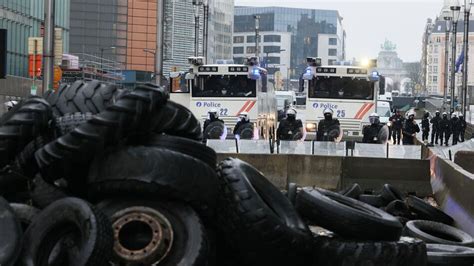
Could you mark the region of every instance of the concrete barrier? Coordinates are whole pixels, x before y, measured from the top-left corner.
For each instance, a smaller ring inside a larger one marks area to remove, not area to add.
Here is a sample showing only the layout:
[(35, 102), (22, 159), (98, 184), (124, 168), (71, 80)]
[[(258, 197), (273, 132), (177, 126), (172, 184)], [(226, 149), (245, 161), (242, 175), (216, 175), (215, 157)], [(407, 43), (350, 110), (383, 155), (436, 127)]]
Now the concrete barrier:
[(473, 174), (474, 174), (474, 151), (470, 151), (463, 150), (456, 152), (456, 154), (454, 156), (454, 163), (458, 164), (460, 166), (465, 170)]

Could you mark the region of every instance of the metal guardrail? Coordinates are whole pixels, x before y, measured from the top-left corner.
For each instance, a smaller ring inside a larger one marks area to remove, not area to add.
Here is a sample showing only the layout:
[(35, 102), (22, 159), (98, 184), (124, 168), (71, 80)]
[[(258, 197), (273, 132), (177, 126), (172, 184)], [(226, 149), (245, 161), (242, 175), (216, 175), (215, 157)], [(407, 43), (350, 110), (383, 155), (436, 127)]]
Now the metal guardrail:
[(336, 143), (332, 142), (306, 141), (280, 141), (273, 143), (267, 140), (207, 140), (207, 146), (211, 147), (218, 153), (262, 154), (286, 154), (313, 155), (328, 156), (351, 157), (389, 158), (404, 159), (422, 159), (422, 146), (416, 145), (407, 146), (384, 144), (370, 144), (347, 142)]

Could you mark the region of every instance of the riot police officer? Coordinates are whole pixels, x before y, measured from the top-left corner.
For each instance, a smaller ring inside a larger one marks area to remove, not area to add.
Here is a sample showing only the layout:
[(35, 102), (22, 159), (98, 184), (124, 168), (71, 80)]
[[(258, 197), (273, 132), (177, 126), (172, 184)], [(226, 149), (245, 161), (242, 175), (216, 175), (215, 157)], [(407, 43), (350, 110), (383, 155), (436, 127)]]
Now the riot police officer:
[(373, 113), (369, 116), (369, 120), (371, 124), (372, 125), (365, 126), (363, 129), (363, 138), (362, 142), (365, 143), (383, 144), (387, 142), (389, 133), (389, 128), (385, 125), (380, 124), (380, 117), (377, 113)]
[(456, 145), (458, 143), (460, 134), (461, 132), (461, 124), (459, 119), (458, 118), (456, 113), (453, 113), (450, 121), (450, 125), (452, 133), (453, 138), (452, 139), (452, 145)]
[(439, 135), (440, 143), (441, 147), (443, 145), (443, 141), (446, 146), (448, 146), (448, 141), (450, 136), (451, 130), (450, 125), (450, 121), (448, 120), (448, 116), (446, 112), (443, 112), (442, 117), (442, 118), (439, 122)]
[[(435, 116), (430, 120), (431, 125), (432, 123), (431, 141), (431, 145), (438, 144), (438, 142), (440, 131), (439, 123), (441, 119), (442, 119), (438, 110), (435, 112)], [(442, 142), (441, 143), (442, 145)]]
[(333, 112), (331, 109), (327, 108), (323, 111), (324, 119), (319, 122), (316, 136), (316, 140), (319, 141), (335, 141), (340, 135), (341, 134), (340, 123), (338, 120), (333, 118)]
[(460, 141), (463, 142), (465, 141), (465, 131), (467, 127), (467, 123), (466, 122), (463, 114), (461, 113), (459, 114), (460, 126)]
[(429, 133), (430, 129), (429, 112), (426, 112), (423, 117), (422, 120), (421, 124), (422, 132), (422, 140), (424, 141), (428, 141)]
[(403, 123), (404, 119), (399, 110), (396, 110), (394, 115), (393, 115), (389, 118), (389, 122), (390, 120), (392, 124), (392, 132), (393, 144), (400, 144), (401, 134), (402, 129), (403, 127)]
[(414, 119), (415, 115), (412, 111), (410, 114), (409, 112), (408, 118), (404, 123), (402, 131), (403, 137), (403, 145), (414, 145), (414, 140), (416, 136), (416, 133), (420, 132), (420, 129), (418, 125)]
[(234, 128), (233, 132), (234, 136), (238, 139), (252, 139), (253, 135), (253, 125), (254, 124), (250, 123), (250, 118), (247, 112), (243, 112), (239, 114), (239, 119), (237, 123)]
[(227, 135), (227, 129), (225, 125), (223, 120), (219, 119), (218, 110), (214, 108), (208, 111), (208, 118), (205, 120), (203, 128), (203, 139), (225, 139)]
[(294, 108), (290, 108), (287, 112), (286, 118), (282, 119), (279, 124), (277, 131), (277, 136), (279, 140), (299, 140), (304, 138), (304, 130), (302, 122), (300, 119), (296, 119), (296, 115), (297, 113), (295, 109)]

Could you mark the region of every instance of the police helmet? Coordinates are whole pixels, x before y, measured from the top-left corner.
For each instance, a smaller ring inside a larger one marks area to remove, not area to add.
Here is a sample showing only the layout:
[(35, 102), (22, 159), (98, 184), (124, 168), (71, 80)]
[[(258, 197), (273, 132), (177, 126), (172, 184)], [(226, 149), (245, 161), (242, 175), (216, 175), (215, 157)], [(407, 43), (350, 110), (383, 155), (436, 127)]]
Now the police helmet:
[(297, 112), (294, 108), (290, 108), (287, 112), (287, 115), (292, 115), (296, 116)]
[(415, 112), (412, 110), (408, 113), (408, 117), (413, 116), (414, 117), (415, 116)]
[(380, 116), (376, 113), (372, 113), (369, 117), (369, 122), (372, 124), (378, 124), (380, 121)]
[(323, 115), (328, 114), (329, 114), (333, 115), (333, 110), (329, 108), (325, 108), (323, 112)]
[(447, 112), (443, 112), (442, 114), (443, 116), (447, 116)]
[(454, 113), (450, 116), (453, 118), (455, 118), (456, 117), (457, 119), (457, 113)]
[(438, 110), (436, 110), (435, 114), (440, 114), (440, 111)]
[(245, 120), (245, 121), (249, 121), (249, 117), (248, 112), (244, 112), (246, 111), (242, 112), (239, 114), (239, 118)]
[(460, 112), (459, 117), (463, 117), (464, 116), (462, 112), (461, 114)]
[(208, 112), (209, 116), (209, 120), (210, 119), (214, 118), (215, 119), (219, 118), (218, 110), (215, 108), (210, 109)]

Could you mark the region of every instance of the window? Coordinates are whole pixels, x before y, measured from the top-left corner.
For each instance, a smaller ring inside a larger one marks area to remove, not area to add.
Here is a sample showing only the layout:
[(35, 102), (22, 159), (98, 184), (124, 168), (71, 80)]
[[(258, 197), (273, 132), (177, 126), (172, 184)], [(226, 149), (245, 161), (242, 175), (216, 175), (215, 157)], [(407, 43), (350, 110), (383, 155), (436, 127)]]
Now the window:
[(203, 75), (198, 77), (193, 84), (192, 96), (195, 97), (256, 97), (256, 81), (248, 78), (247, 75), (217, 75), (211, 76), (207, 75)]
[(243, 54), (244, 52), (244, 47), (233, 47), (233, 53), (236, 54)]
[(246, 53), (248, 54), (252, 54), (256, 52), (256, 50), (254, 46), (248, 46), (246, 49)]
[(337, 45), (337, 38), (329, 38), (329, 45)]
[(347, 99), (366, 100), (373, 100), (374, 83), (366, 80), (367, 79), (353, 79), (350, 77), (338, 78), (340, 77), (324, 77), (318, 76), (309, 82), (309, 98)]
[(244, 36), (234, 36), (233, 38), (233, 42), (236, 43), (244, 43)]
[(255, 36), (251, 35), (252, 36), (247, 36), (247, 43), (255, 43)]
[(337, 49), (329, 49), (328, 51), (328, 55), (331, 56), (337, 56)]
[(433, 76), (432, 79), (433, 83), (437, 83), (438, 79), (438, 77), (437, 76)]
[(266, 65), (267, 64), (280, 64), (280, 57), (273, 57), (269, 56), (268, 58), (266, 57), (264, 57)]
[(264, 38), (264, 42), (281, 42), (281, 36), (279, 35), (265, 35)]
[(438, 45), (434, 45), (434, 53), (437, 54), (438, 52), (439, 45), (438, 47)]
[(432, 60), (434, 64), (438, 64), (438, 58), (433, 58), (433, 60)]
[(433, 70), (432, 71), (436, 73), (438, 72), (438, 66), (433, 66)]
[(335, 64), (337, 60), (331, 59), (328, 60), (328, 65), (335, 65)]
[(280, 46), (264, 46), (263, 51), (265, 53), (280, 53)]

